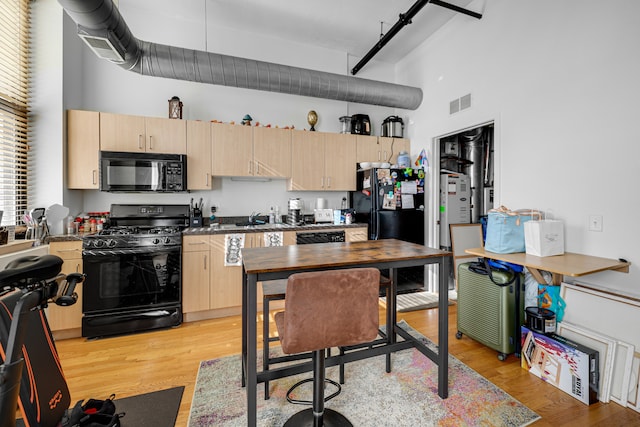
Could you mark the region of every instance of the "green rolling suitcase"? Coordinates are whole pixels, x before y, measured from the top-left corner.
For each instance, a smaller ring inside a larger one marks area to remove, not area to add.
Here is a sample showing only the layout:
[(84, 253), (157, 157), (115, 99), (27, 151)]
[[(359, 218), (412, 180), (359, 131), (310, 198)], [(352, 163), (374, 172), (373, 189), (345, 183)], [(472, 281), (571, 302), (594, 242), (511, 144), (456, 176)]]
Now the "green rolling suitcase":
[[(461, 340), (463, 334), (497, 351), (499, 360), (504, 361), (508, 354), (515, 353), (519, 356), (520, 346), (520, 328), (516, 326), (516, 283), (519, 283), (520, 290), (519, 294), (520, 308), (518, 323), (522, 325), (523, 315), (524, 278), (523, 273), (515, 273), (504, 270), (492, 269), (491, 274), (496, 283), (494, 283), (489, 275), (482, 272), (484, 268), (483, 263), (463, 263), (458, 266), (457, 332), (456, 337)], [(520, 275), (520, 280), (515, 280), (515, 274)]]

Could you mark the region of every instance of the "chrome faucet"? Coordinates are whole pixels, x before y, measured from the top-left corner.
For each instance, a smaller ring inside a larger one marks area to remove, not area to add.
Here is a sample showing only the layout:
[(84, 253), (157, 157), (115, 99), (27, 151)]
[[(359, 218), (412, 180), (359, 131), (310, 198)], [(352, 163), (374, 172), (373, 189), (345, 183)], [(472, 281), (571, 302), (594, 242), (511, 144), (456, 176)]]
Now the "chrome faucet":
[(256, 213), (255, 210), (249, 217), (249, 223), (253, 225), (257, 224), (257, 218), (262, 214), (259, 212)]

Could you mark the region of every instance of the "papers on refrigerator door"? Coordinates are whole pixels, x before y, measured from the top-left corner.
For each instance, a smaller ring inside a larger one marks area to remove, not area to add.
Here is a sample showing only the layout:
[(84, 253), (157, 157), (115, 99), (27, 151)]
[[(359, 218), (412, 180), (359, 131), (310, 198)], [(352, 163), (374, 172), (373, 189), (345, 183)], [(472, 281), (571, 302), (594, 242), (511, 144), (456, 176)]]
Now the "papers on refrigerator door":
[(414, 202), (414, 198), (412, 194), (402, 194), (401, 198), (402, 208), (403, 209), (414, 209), (415, 207)]

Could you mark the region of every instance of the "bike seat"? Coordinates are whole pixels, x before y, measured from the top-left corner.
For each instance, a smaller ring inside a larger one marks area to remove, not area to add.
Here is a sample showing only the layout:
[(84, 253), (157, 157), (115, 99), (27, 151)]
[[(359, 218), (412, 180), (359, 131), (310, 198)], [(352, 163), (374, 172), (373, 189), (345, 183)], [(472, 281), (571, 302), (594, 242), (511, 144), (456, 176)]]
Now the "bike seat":
[(5, 286), (12, 285), (18, 282), (25, 281), (30, 283), (53, 278), (60, 273), (63, 262), (62, 258), (52, 255), (42, 255), (40, 256), (34, 255), (19, 258), (10, 262), (4, 269), (0, 271), (0, 286)]

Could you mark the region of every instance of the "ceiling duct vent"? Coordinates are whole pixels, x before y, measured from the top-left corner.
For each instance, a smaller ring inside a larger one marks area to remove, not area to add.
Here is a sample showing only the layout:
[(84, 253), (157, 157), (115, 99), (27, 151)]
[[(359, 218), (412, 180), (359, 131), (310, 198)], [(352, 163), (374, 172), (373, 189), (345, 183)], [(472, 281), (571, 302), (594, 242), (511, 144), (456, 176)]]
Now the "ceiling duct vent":
[(423, 94), (420, 88), (283, 65), (214, 53), (158, 44), (137, 39), (132, 33), (112, 0), (57, 0), (78, 26), (78, 34), (97, 55), (127, 70), (146, 76), (166, 78), (311, 97), (414, 110), (422, 103)]
[(124, 63), (125, 59), (124, 49), (118, 40), (111, 31), (105, 30), (91, 30), (78, 25), (78, 35), (91, 49), (99, 57), (115, 63)]

